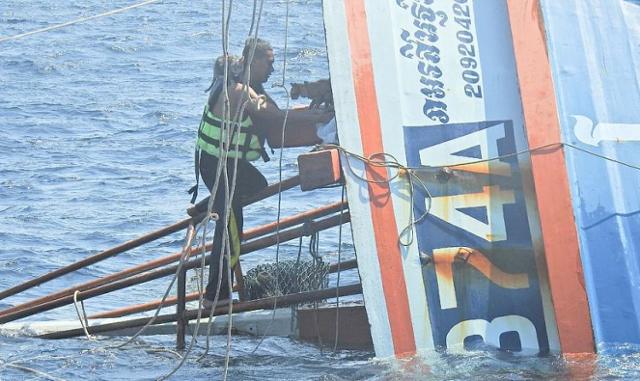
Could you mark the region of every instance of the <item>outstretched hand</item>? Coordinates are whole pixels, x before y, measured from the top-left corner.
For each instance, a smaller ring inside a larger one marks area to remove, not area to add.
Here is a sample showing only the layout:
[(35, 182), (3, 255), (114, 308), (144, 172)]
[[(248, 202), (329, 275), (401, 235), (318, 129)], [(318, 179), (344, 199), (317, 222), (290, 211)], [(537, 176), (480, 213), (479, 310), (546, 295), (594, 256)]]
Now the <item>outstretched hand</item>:
[(335, 114), (333, 110), (321, 109), (310, 109), (307, 111), (313, 115), (313, 116), (317, 118), (317, 122), (315, 123), (326, 123), (328, 122), (335, 117)]

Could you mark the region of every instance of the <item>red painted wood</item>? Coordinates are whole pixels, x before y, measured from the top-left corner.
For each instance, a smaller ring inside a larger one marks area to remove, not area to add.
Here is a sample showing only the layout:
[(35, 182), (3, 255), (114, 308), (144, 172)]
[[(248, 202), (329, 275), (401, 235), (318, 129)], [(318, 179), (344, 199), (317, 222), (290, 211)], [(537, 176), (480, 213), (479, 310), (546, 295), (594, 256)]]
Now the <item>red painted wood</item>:
[[(397, 227), (389, 187), (386, 183), (369, 183), (369, 193), (372, 221), (385, 298), (394, 348), (394, 353), (398, 356), (409, 355), (416, 352), (416, 347), (399, 245)], [(345, 5), (350, 46), (354, 86), (363, 149), (365, 156), (384, 151), (381, 133), (381, 126), (371, 58), (371, 49), (364, 0), (346, 0)], [(379, 180), (387, 178), (386, 169), (368, 167), (367, 178)]]
[[(561, 348), (564, 353), (590, 353), (595, 349), (587, 297), (585, 289), (577, 234), (563, 149), (559, 147), (534, 152), (531, 157), (533, 176), (540, 219), (545, 255)], [(551, 71), (547, 55), (543, 24), (538, 0), (508, 0), (508, 5), (527, 136), (530, 149), (561, 141), (559, 121)]]

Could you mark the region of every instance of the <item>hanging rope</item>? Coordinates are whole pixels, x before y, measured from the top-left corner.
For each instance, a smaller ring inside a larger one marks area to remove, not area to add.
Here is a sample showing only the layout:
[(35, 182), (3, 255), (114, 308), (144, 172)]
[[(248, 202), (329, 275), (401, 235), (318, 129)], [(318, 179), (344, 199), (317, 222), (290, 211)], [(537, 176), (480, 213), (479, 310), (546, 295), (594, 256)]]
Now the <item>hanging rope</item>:
[[(228, 90), (229, 68), (228, 52), (230, 19), (233, 7), (233, 0), (229, 1), (228, 11), (226, 11), (226, 1), (222, 0), (222, 20), (221, 24), (222, 32), (222, 45), (224, 61), (223, 104), (220, 151), (214, 184), (211, 190), (211, 196), (207, 205), (206, 218), (198, 225), (203, 227), (203, 234), (202, 241), (206, 242), (206, 228), (211, 219), (212, 212), (217, 190), (220, 185), (220, 176), (224, 176), (225, 197), (222, 218), (215, 223), (224, 223), (223, 235), (221, 244), (218, 268), (222, 270), (224, 259), (230, 264), (231, 257), (228, 226), (228, 218), (231, 208), (236, 186), (238, 157), (233, 160), (233, 174), (230, 185), (228, 169), (228, 156), (233, 134), (237, 132), (233, 128), (240, 128), (239, 120), (244, 113), (250, 99), (248, 86), (245, 86), (246, 101), (239, 102), (232, 119), (230, 111), (230, 102)], [(168, 374), (160, 379), (165, 379), (171, 376), (183, 365), (192, 349), (198, 332), (201, 320), (202, 304), (204, 293), (200, 293), (199, 306), (195, 332), (187, 349), (180, 363)], [(216, 291), (209, 315), (205, 352), (200, 356), (198, 360), (202, 359), (208, 353), (211, 333), (212, 317), (219, 301), (222, 277), (219, 275), (216, 287)], [(228, 316), (227, 347), (225, 357), (224, 379), (226, 380), (228, 373), (229, 355), (230, 349), (233, 306), (231, 294), (228, 298)], [(257, 37), (262, 9), (262, 1), (256, 18), (256, 7), (252, 19), (256, 20), (255, 37)], [(204, 290), (204, 260), (206, 253), (203, 244), (202, 257), (201, 276), (202, 282), (200, 288)], [(245, 67), (250, 67), (255, 51), (255, 40)], [(231, 276), (231, 266), (229, 265), (227, 269), (228, 288), (232, 291)], [(245, 83), (249, 83), (250, 77), (250, 70), (245, 70)], [(237, 139), (234, 149), (239, 150), (239, 139)]]
[[(337, 267), (336, 296), (336, 300), (335, 333), (333, 350), (334, 354), (337, 350), (339, 337), (339, 318), (340, 296), (338, 291), (340, 288), (341, 262), (342, 231), (342, 224), (344, 209), (340, 209), (340, 214), (338, 238)], [(342, 184), (341, 195), (341, 203), (344, 204), (345, 200), (345, 186), (346, 185)]]
[[(285, 30), (283, 62), (282, 81), (279, 85), (283, 88), (286, 94), (286, 102), (284, 119), (282, 125), (281, 142), (284, 142), (285, 134), (287, 123), (291, 98), (288, 90), (285, 85), (287, 65), (288, 41), (289, 7), (289, 0), (286, 0), (285, 26)], [(281, 147), (279, 155), (279, 165), (278, 165), (279, 181), (276, 226), (276, 256), (275, 260), (276, 266), (279, 261), (280, 239), (280, 224), (282, 200), (283, 160), (283, 148)], [(251, 353), (254, 354), (258, 349), (266, 337), (272, 326), (275, 319), (277, 304), (277, 298), (274, 298), (274, 300), (271, 319), (260, 340)], [(277, 278), (275, 283), (278, 283)]]
[(189, 259), (192, 253), (191, 246), (192, 248), (192, 242), (197, 233), (197, 230), (192, 223), (188, 228), (185, 239), (185, 242), (183, 246), (177, 269), (158, 306), (152, 318), (134, 335), (123, 343), (112, 347), (105, 347), (109, 349), (114, 348), (120, 349), (132, 342), (138, 337), (151, 325), (155, 322), (168, 296), (171, 291), (177, 277), (181, 272), (185, 262)]
[(89, 325), (88, 322), (86, 313), (83, 301), (80, 301), (82, 313), (81, 313), (79, 308), (78, 306), (78, 302), (77, 297), (80, 291), (76, 290), (73, 295), (74, 306), (82, 328), (88, 340), (93, 340), (93, 338), (89, 333), (87, 329), (88, 325)]

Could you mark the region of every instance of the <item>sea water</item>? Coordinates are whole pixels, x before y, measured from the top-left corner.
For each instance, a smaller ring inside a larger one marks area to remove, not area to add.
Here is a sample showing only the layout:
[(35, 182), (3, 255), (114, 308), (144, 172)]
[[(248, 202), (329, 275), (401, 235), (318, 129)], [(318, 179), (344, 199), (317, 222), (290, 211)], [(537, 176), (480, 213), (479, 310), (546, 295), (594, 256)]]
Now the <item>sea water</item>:
[[(221, 1), (182, 2), (165, 0), (120, 13), (0, 43), (0, 289), (5, 289), (185, 218), (190, 196), (185, 192), (194, 184), (193, 155), (196, 132), (212, 75), (213, 60), (222, 52)], [(205, 339), (199, 338), (184, 364), (171, 379), (221, 379), (227, 369), (229, 379), (324, 380), (453, 379), (640, 379), (640, 357), (634, 348), (619, 347), (615, 356), (564, 359), (551, 355), (533, 357), (482, 349), (461, 356), (431, 351), (402, 361), (374, 359), (372, 351), (335, 351), (287, 338), (233, 336), (227, 365), (226, 336), (213, 336), (209, 352), (205, 354)], [(112, 349), (124, 338), (72, 339), (54, 341), (4, 334), (0, 338), (0, 380), (44, 379), (131, 380), (157, 379), (171, 372), (178, 364), (174, 336), (144, 336), (121, 349)], [(329, 77), (320, 0), (265, 0), (257, 34), (272, 43), (276, 57), (275, 70), (266, 88), (282, 108), (288, 104), (283, 84)], [(129, 1), (87, 1), (2, 0), (0, 7), (0, 38), (91, 16), (135, 4)], [(180, 232), (0, 301), (0, 310), (54, 291), (179, 251), (185, 236)], [(292, 190), (245, 209), (245, 228), (275, 221), (279, 209), (283, 217), (340, 200), (340, 189), (324, 189), (306, 193)], [(84, 301), (89, 314), (161, 298), (169, 284), (169, 277)], [(231, 53), (240, 54), (252, 20), (253, 0), (235, 1), (232, 6), (229, 40)], [(271, 162), (256, 164), (271, 184), (297, 174), (296, 156), (309, 149), (299, 148), (271, 154)], [(355, 257), (349, 230), (332, 229), (321, 234), (319, 251), (326, 261), (335, 264), (340, 240), (342, 260)], [(245, 271), (256, 265), (298, 256), (298, 240), (242, 257)], [(31, 317), (27, 320), (75, 319), (76, 313), (72, 305)], [(356, 271), (342, 275), (341, 284), (359, 282)], [(309, 254), (307, 237), (302, 242), (304, 257)], [(287, 3), (289, 7), (288, 34), (285, 29)], [(208, 192), (201, 186), (201, 198)]]

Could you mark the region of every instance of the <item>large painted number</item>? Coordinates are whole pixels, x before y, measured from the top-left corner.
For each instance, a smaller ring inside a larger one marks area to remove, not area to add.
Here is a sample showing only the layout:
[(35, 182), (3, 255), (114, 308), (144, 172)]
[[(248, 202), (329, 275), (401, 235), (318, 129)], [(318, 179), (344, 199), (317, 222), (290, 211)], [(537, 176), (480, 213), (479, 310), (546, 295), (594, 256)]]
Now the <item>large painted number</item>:
[(452, 247), (448, 248), (442, 248), (433, 250), (433, 261), (435, 265), (435, 269), (441, 309), (446, 309), (457, 308), (457, 301), (453, 276), (453, 264), (455, 260), (465, 262), (480, 272), (490, 281), (502, 288), (515, 289), (529, 288), (529, 281), (527, 273), (512, 274), (504, 272), (493, 264), (483, 253), (478, 250), (464, 247)]
[[(433, 260), (435, 267), (441, 309), (457, 308), (457, 300), (453, 275), (453, 261), (460, 261), (468, 264), (480, 272), (491, 282), (502, 288), (515, 289), (529, 288), (529, 281), (528, 274), (524, 273), (513, 274), (504, 272), (493, 264), (483, 253), (475, 249), (464, 247), (450, 247), (433, 250)], [(500, 347), (500, 337), (503, 333), (514, 332), (518, 334), (522, 348), (533, 350), (539, 350), (539, 344), (535, 327), (531, 321), (524, 317), (516, 315), (509, 315), (496, 318), (490, 322), (483, 319), (473, 319), (460, 322), (451, 328), (446, 337), (447, 348), (452, 351), (464, 351), (464, 342), (466, 338), (473, 336), (480, 336), (486, 344)]]
[(500, 347), (500, 336), (505, 333), (510, 332), (516, 332), (520, 338), (521, 348), (526, 349), (539, 351), (539, 344), (535, 327), (531, 321), (524, 317), (515, 315), (508, 315), (493, 319), (491, 322), (481, 319), (476, 319), (463, 321), (455, 325), (448, 333), (446, 337), (446, 343), (448, 351), (459, 352), (464, 352), (464, 340), (469, 337), (474, 336), (478, 336), (482, 337), (485, 343), (496, 347)]

